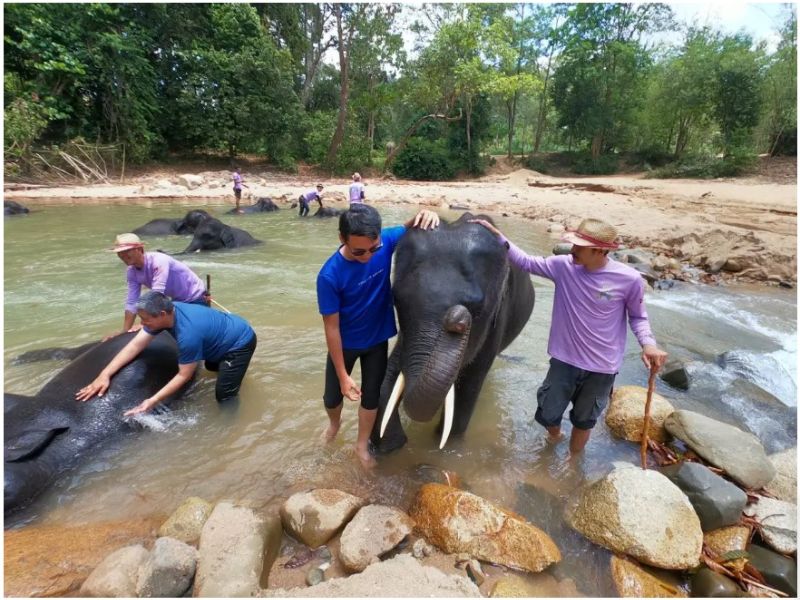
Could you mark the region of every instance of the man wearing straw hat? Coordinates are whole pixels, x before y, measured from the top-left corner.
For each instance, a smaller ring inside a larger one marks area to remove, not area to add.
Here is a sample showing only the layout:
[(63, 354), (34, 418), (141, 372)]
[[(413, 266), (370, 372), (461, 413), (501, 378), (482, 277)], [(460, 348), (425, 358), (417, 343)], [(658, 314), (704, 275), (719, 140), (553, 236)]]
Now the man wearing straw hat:
[(563, 414), (571, 402), (570, 420), (573, 424), (569, 450), (573, 456), (582, 451), (598, 418), (607, 405), (616, 374), (623, 361), (627, 334), (626, 319), (642, 348), (641, 358), (647, 369), (661, 369), (668, 354), (658, 348), (651, 330), (644, 302), (644, 284), (639, 273), (630, 267), (609, 258), (607, 253), (618, 248), (616, 228), (598, 219), (584, 219), (576, 230), (566, 233), (562, 240), (572, 244), (571, 254), (544, 258), (527, 255), (487, 221), (475, 220), (496, 235), (509, 252), (509, 262), (528, 272), (550, 279), (555, 283), (552, 319), (547, 353), (551, 356), (549, 371), (537, 393), (538, 406), (534, 419), (547, 429), (549, 441), (561, 440), (561, 423)]
[(162, 292), (176, 301), (208, 305), (208, 299), (205, 287), (201, 279), (183, 263), (166, 254), (159, 252), (147, 253), (144, 249), (144, 244), (136, 234), (126, 233), (117, 236), (113, 247), (108, 251), (117, 253), (118, 257), (127, 265), (126, 276), (128, 289), (125, 305), (123, 329), (107, 337), (112, 337), (130, 331), (134, 331), (133, 325), (136, 318), (136, 304), (140, 296), (142, 284), (154, 291)]
[(174, 338), (178, 348), (178, 373), (160, 390), (123, 415), (130, 416), (147, 412), (177, 392), (192, 380), (199, 361), (204, 360), (207, 370), (218, 371), (215, 393), (218, 402), (222, 403), (236, 398), (258, 341), (255, 332), (248, 322), (239, 316), (195, 304), (174, 302), (162, 292), (148, 291), (137, 302), (138, 315), (143, 325), (142, 329), (128, 342), (91, 383), (76, 393), (76, 400), (86, 401), (97, 395), (102, 397), (109, 387), (111, 377), (143, 351), (161, 331), (168, 331)]

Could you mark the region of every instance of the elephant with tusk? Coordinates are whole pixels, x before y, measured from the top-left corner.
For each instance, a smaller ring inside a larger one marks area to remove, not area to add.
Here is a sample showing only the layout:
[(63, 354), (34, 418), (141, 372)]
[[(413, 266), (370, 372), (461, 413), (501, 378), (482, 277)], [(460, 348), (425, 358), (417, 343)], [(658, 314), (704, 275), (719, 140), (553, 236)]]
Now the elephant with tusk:
[(467, 212), (453, 223), (441, 226), (433, 232), (408, 231), (396, 249), (393, 292), (399, 327), (397, 343), (390, 357), (380, 396), (378, 417), (371, 437), (373, 449), (379, 453), (387, 453), (402, 447), (407, 440), (396, 409), (401, 404), (410, 420), (424, 422), (431, 421), (441, 408), (440, 449), (444, 447), (450, 434), (463, 434), (468, 425), (485, 378), (496, 356), (519, 335), (531, 315), (534, 304), (534, 291), (529, 275), (508, 263), (507, 252), (485, 228), (469, 221), (475, 217)]

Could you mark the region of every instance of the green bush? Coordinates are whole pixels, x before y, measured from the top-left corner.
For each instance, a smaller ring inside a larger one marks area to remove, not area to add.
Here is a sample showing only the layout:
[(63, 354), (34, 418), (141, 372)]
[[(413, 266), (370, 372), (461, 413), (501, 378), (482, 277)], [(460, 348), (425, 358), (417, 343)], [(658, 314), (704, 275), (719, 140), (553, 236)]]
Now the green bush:
[(706, 179), (739, 176), (753, 169), (756, 163), (756, 156), (751, 154), (730, 155), (723, 159), (711, 156), (690, 156), (655, 170), (647, 174), (647, 178), (695, 178)]
[(601, 155), (594, 160), (589, 153), (583, 153), (578, 155), (573, 162), (572, 167), (572, 171), (577, 174), (596, 175), (604, 175), (616, 173), (618, 169), (618, 158), (614, 155)]
[(539, 155), (528, 155), (525, 159), (524, 164), (526, 168), (536, 171), (543, 174), (547, 174), (550, 170), (551, 166), (547, 160)]
[(456, 169), (448, 153), (445, 140), (434, 140), (412, 137), (396, 158), (392, 167), (393, 174), (405, 179), (426, 180), (445, 180), (452, 179), (455, 175)]

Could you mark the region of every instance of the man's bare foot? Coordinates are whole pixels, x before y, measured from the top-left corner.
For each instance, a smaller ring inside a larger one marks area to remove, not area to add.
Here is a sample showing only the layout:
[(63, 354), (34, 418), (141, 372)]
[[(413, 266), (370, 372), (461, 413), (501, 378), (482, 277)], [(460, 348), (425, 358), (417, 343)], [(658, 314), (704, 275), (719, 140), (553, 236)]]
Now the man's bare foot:
[(547, 432), (546, 439), (547, 443), (551, 444), (555, 444), (566, 438), (565, 437), (565, 433), (559, 431), (558, 433), (554, 434)]
[(360, 450), (356, 447), (355, 453), (361, 464), (365, 469), (371, 469), (377, 466), (377, 462), (375, 459), (367, 449)]
[(331, 422), (322, 434), (321, 439), (324, 443), (331, 443), (336, 437), (340, 428), (340, 424), (335, 425)]

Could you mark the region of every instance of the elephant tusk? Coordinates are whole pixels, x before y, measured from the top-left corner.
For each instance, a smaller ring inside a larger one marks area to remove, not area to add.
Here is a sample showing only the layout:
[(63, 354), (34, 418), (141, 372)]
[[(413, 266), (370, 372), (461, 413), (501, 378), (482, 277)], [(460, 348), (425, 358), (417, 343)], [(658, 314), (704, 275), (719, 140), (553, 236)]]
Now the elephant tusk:
[(405, 380), (402, 372), (400, 372), (390, 395), (382, 421), (380, 431), (380, 436), (382, 439), (389, 420), (398, 403), (399, 399), (403, 392), (405, 385)]
[(444, 406), (444, 418), (442, 435), (439, 447), (440, 451), (444, 447), (448, 439), (452, 426), (454, 414), (454, 384), (449, 390), (446, 396)]

